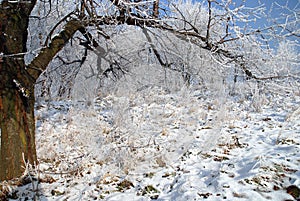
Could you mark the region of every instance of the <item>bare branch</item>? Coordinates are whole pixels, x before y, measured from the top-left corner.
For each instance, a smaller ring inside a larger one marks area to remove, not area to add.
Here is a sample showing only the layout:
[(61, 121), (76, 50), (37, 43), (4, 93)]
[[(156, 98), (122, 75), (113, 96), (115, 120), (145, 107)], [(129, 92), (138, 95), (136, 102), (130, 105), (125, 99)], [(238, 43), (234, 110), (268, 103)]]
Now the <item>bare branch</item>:
[(159, 0), (155, 0), (157, 1), (154, 1), (153, 6), (153, 16), (154, 18), (158, 18), (159, 16)]
[(82, 25), (79, 21), (75, 20), (69, 20), (65, 25), (62, 31), (52, 39), (49, 45), (42, 48), (38, 56), (28, 65), (28, 69), (27, 70), (30, 75), (35, 79), (37, 79), (41, 73), (45, 70), (50, 62), (54, 57), (65, 45), (74, 34), (77, 31), (82, 27)]

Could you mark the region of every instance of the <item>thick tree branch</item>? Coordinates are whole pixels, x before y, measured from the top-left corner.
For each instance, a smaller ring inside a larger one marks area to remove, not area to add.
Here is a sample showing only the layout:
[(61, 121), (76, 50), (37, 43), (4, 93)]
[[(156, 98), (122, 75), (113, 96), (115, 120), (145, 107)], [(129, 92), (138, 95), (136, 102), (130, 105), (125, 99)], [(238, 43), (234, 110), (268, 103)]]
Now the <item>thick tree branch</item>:
[(48, 46), (45, 47), (41, 49), (41, 51), (28, 66), (27, 72), (36, 80), (39, 76), (47, 67), (50, 62), (54, 57), (66, 44), (69, 40), (75, 33), (77, 31), (84, 26), (79, 21), (75, 20), (69, 20), (65, 25), (62, 31), (52, 39)]
[(72, 12), (68, 14), (64, 17), (57, 23), (56, 24), (49, 33), (45, 41), (44, 46), (47, 46), (49, 42), (49, 41), (51, 38), (53, 34), (57, 27), (63, 23), (65, 21), (73, 14), (74, 14), (73, 10)]

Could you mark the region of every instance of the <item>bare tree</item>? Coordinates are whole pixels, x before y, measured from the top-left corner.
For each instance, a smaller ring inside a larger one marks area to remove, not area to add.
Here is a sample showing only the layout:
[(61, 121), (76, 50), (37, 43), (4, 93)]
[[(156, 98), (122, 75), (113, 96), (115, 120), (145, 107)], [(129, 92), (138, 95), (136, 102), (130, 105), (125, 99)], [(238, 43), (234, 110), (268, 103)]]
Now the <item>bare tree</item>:
[[(101, 78), (109, 75), (117, 78), (126, 71), (130, 59), (116, 51), (108, 51), (107, 41), (116, 36), (128, 26), (138, 27), (143, 33), (148, 45), (148, 51), (150, 50), (158, 63), (166, 69), (180, 72), (186, 81), (190, 81), (191, 67), (188, 59), (181, 56), (178, 52), (164, 48), (165, 44), (172, 45), (171, 40), (159, 36), (168, 32), (172, 37), (208, 52), (211, 59), (222, 66), (233, 64), (249, 79), (262, 80), (276, 78), (280, 75), (265, 76), (257, 65), (251, 61), (256, 55), (244, 48), (247, 43), (254, 46), (264, 53), (264, 48), (261, 44), (266, 41), (257, 39), (275, 28), (285, 29), (284, 33), (298, 37), (298, 30), (294, 30), (295, 26), (286, 26), (282, 23), (259, 30), (243, 29), (237, 24), (238, 20), (247, 21), (251, 16), (251, 12), (260, 11), (261, 7), (243, 11), (243, 5), (232, 7), (231, 1), (219, 0), (208, 0), (202, 4), (194, 4), (190, 1), (178, 1), (138, 0), (102, 0), (98, 1), (88, 0), (68, 1), (64, 2), (69, 9), (59, 13), (59, 2), (55, 5), (57, 1), (39, 2), (35, 0), (25, 1), (15, 1), (1, 0), (0, 5), (0, 123), (1, 144), (0, 161), (0, 180), (8, 179), (20, 176), (23, 171), (23, 157), (27, 163), (35, 164), (37, 160), (35, 147), (34, 86), (38, 79), (47, 69), (50, 63), (56, 57), (55, 71), (61, 70), (60, 66), (70, 66), (81, 67), (86, 61), (89, 51), (99, 55), (99, 66), (95, 74)], [(37, 34), (35, 38), (31, 39), (28, 35), (29, 19), (34, 18), (39, 19), (44, 18), (51, 19), (52, 16), (55, 21), (53, 25)], [(70, 56), (69, 60), (57, 54), (68, 44), (75, 44), (81, 46), (81, 56)], [(25, 55), (29, 55), (27, 45), (29, 40), (35, 40), (39, 42), (38, 50), (29, 50), (35, 53), (25, 60)], [(61, 75), (68, 76), (72, 80), (78, 72), (78, 68), (69, 68)], [(42, 6), (46, 11), (43, 16), (38, 12), (33, 15), (31, 13), (35, 6)], [(72, 87), (72, 81), (67, 86), (58, 89), (58, 93), (64, 93)], [(102, 68), (102, 62), (106, 62), (108, 67)], [(192, 14), (186, 9), (189, 4)], [(279, 37), (279, 32), (274, 34)]]
[[(28, 38), (27, 30), (31, 12), (34, 7), (38, 2), (34, 0), (22, 2), (3, 0), (0, 5), (0, 35), (1, 41), (0, 50), (1, 54), (0, 73), (0, 84), (1, 88), (0, 105), (1, 150), (0, 156), (0, 180), (8, 179), (22, 175), (23, 155), (25, 161), (33, 164), (37, 162), (35, 146), (34, 93), (34, 84), (41, 74), (46, 70), (48, 65), (62, 48), (73, 38), (76, 32), (80, 32), (85, 40), (80, 43), (87, 48), (96, 49), (100, 45), (93, 39), (94, 35), (89, 32), (89, 27), (94, 27), (97, 31), (97, 37), (110, 38), (109, 33), (104, 32), (103, 27), (108, 26), (112, 26), (116, 27), (124, 24), (143, 27), (146, 26), (156, 26), (158, 15), (156, 1), (99, 1), (101, 2), (81, 0), (76, 3), (73, 10), (61, 18), (48, 34), (43, 45), (38, 53), (30, 63), (26, 65), (24, 59), (27, 50), (26, 46)], [(115, 61), (111, 61), (111, 68), (104, 73), (109, 73), (114, 67), (120, 65)], [(49, 13), (53, 12), (51, 3), (49, 1)], [(84, 62), (85, 57), (82, 57), (80, 63)]]

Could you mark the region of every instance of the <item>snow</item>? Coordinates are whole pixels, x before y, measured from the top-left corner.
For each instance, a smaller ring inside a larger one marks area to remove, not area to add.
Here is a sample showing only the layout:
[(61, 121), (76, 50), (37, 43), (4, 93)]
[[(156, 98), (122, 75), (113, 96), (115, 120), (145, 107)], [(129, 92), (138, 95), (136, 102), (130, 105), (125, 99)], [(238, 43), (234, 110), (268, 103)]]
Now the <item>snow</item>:
[(35, 199), (44, 201), (65, 200), (116, 200), (141, 201), (155, 199), (162, 201), (169, 200), (175, 201), (198, 200), (268, 200), (279, 201), (296, 199), (285, 191), (291, 185), (300, 186), (300, 137), (299, 96), (285, 95), (272, 95), (254, 105), (253, 100), (233, 100), (233, 98), (213, 98), (209, 95), (196, 90), (183, 89), (182, 91), (171, 93), (156, 87), (125, 95), (112, 94), (104, 97), (99, 97), (91, 104), (78, 101), (61, 101), (41, 102), (36, 106), (37, 129), (37, 149), (40, 165), (33, 172), (35, 180), (24, 186), (13, 188), (17, 197), (9, 200), (31, 200)]

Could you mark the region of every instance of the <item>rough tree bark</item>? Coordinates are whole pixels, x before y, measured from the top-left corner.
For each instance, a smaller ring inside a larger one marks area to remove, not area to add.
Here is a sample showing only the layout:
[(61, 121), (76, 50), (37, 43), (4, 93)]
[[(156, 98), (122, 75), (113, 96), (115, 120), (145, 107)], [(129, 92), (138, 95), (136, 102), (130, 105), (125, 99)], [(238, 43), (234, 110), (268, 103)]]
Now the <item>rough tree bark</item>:
[(0, 63), (0, 128), (1, 140), (0, 163), (0, 180), (9, 179), (21, 175), (24, 170), (22, 166), (23, 164), (23, 155), (26, 162), (34, 163), (36, 161), (35, 138), (34, 133), (35, 129), (34, 114), (34, 82), (26, 72), (25, 67), (24, 56), (22, 53), (26, 52), (27, 31), (29, 19), (29, 15), (33, 7), (35, 2), (29, 3), (10, 3), (4, 0), (0, 6), (0, 53), (4, 55)]
[(10, 179), (21, 176), (24, 171), (24, 162), (34, 164), (37, 162), (35, 142), (35, 129), (34, 106), (35, 101), (34, 94), (34, 85), (38, 77), (47, 67), (49, 63), (53, 58), (64, 46), (79, 28), (81, 28), (81, 24), (78, 21), (72, 20), (66, 23), (63, 30), (51, 40), (50, 44), (42, 49), (38, 56), (26, 67), (24, 60), (24, 55), (26, 51), (27, 31), (30, 14), (35, 4), (35, 1), (20, 3), (10, 3), (4, 0), (0, 6), (0, 133), (1, 137), (0, 166), (0, 181)]

